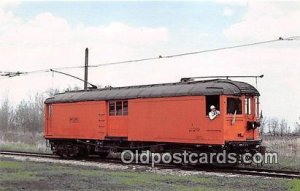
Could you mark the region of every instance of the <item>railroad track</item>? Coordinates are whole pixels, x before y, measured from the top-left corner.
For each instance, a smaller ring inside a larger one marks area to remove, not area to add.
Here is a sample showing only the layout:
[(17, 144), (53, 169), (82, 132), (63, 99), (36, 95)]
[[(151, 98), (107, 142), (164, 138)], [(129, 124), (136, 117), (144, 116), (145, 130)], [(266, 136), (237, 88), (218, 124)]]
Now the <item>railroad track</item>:
[[(278, 170), (267, 169), (257, 168), (243, 168), (237, 167), (229, 168), (225, 168), (206, 166), (199, 166), (183, 165), (161, 164), (155, 164), (155, 167), (162, 169), (176, 169), (190, 171), (200, 171), (213, 173), (236, 174), (242, 175), (259, 176), (264, 177), (281, 178), (296, 179), (300, 179), (300, 172), (296, 171)], [(52, 154), (42, 153), (27, 152), (13, 151), (0, 151), (0, 154), (4, 155), (15, 156), (37, 157), (38, 158), (49, 158), (53, 159), (62, 160), (61, 158), (57, 156)], [(101, 159), (94, 157), (84, 158), (84, 161), (95, 162), (107, 163), (118, 164), (123, 164), (120, 159), (112, 158), (105, 159)], [(134, 163), (130, 165), (139, 166), (151, 166), (148, 164), (138, 164)], [(68, 159), (71, 160), (79, 160), (77, 159)], [(67, 159), (62, 159), (65, 160)]]
[(182, 168), (185, 169), (198, 171), (201, 171), (218, 173), (226, 173), (235, 174), (246, 175), (257, 176), (266, 177), (279, 178), (300, 179), (300, 172), (296, 171), (277, 170), (258, 168), (250, 168), (230, 167), (232, 168), (205, 166), (194, 166), (194, 169), (190, 169), (193, 167), (189, 166), (186, 166)]
[(260, 176), (265, 177), (284, 178), (291, 178), (300, 179), (300, 172), (295, 171), (277, 170), (256, 168), (234, 168), (232, 169), (224, 169), (226, 172), (246, 175)]
[(60, 158), (57, 156), (52, 154), (46, 153), (29, 152), (17, 151), (8, 151), (4, 150), (6, 151), (0, 151), (0, 154), (6, 155), (17, 156), (25, 156), (32, 157), (47, 158)]

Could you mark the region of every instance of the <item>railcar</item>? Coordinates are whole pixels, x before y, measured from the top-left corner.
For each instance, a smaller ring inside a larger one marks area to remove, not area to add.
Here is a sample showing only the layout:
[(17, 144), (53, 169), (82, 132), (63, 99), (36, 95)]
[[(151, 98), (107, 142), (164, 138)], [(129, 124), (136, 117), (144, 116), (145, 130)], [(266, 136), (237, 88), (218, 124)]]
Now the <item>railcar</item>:
[[(224, 150), (240, 153), (247, 152), (258, 152), (261, 146), (261, 140), (259, 134), (259, 91), (248, 83), (224, 79), (214, 79), (212, 80), (190, 81), (183, 81), (175, 83), (170, 83), (146, 85), (123, 87), (111, 87), (100, 89), (83, 91), (71, 91), (59, 94), (49, 98), (45, 102), (45, 124), (44, 135), (50, 144), (52, 151), (61, 156), (73, 156), (95, 154), (105, 157), (111, 151), (121, 151), (125, 149), (149, 150), (153, 152), (172, 152), (186, 150), (197, 152), (210, 152)], [(212, 104), (221, 112), (215, 119), (211, 120), (208, 115)]]

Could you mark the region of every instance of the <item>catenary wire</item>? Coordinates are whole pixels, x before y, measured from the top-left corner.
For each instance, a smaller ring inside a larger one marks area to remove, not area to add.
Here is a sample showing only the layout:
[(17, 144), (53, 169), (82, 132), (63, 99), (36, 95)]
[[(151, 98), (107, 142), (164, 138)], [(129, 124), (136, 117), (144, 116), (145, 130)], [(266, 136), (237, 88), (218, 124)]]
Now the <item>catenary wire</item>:
[[(240, 45), (231, 46), (218, 48), (203, 50), (191, 52), (187, 52), (178, 54), (168, 55), (164, 56), (160, 55), (157, 57), (152, 57), (139, 59), (135, 59), (123, 61), (105, 63), (94, 65), (90, 65), (87, 67), (91, 68), (102, 67), (107, 66), (124, 64), (131, 63), (141, 62), (153, 60), (164, 59), (186, 56), (204, 53), (219, 51), (232, 49), (258, 45), (276, 42), (281, 41), (286, 41), (299, 40), (300, 36), (294, 36), (285, 38), (280, 37), (277, 39), (270, 40), (251, 43), (244, 44)], [(21, 75), (31, 74), (45, 72), (49, 72), (52, 70), (78, 69), (83, 68), (85, 67), (83, 66), (69, 66), (67, 67), (58, 67), (46, 69), (37, 70), (25, 72), (6, 72), (0, 71), (0, 76), (4, 77), (5, 78), (15, 77)]]

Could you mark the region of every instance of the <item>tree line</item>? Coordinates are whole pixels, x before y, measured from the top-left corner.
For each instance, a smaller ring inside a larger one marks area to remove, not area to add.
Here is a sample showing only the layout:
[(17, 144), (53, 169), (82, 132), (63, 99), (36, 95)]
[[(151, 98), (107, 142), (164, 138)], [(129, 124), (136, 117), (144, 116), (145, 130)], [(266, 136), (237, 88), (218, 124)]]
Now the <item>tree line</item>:
[(21, 133), (26, 134), (30, 133), (34, 136), (38, 133), (42, 133), (44, 125), (44, 102), (45, 98), (46, 98), (60, 92), (56, 89), (51, 89), (41, 94), (37, 93), (21, 101), (16, 105), (12, 103), (8, 97), (2, 98), (2, 102), (0, 104), (0, 134), (4, 134), (10, 132)]
[(267, 117), (260, 119), (261, 126), (259, 127), (260, 129), (260, 133), (263, 135), (277, 136), (296, 135), (300, 135), (300, 116), (298, 120), (298, 121), (293, 124), (293, 126), (290, 126), (285, 119), (271, 118), (265, 118)]

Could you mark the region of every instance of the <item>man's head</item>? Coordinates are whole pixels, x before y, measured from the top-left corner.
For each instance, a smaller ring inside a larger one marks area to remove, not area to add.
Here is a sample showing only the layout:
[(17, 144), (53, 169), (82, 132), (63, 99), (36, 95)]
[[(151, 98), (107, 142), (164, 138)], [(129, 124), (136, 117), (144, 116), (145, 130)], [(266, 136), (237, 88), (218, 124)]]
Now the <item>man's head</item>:
[(214, 111), (216, 110), (216, 107), (213, 105), (211, 105), (210, 108), (213, 112)]

